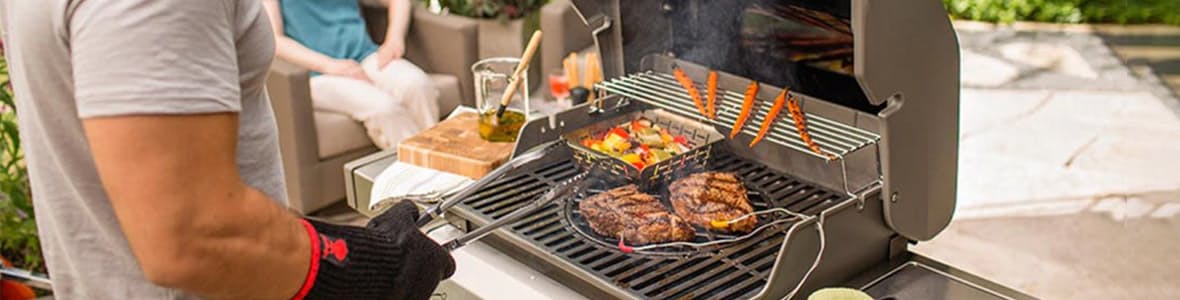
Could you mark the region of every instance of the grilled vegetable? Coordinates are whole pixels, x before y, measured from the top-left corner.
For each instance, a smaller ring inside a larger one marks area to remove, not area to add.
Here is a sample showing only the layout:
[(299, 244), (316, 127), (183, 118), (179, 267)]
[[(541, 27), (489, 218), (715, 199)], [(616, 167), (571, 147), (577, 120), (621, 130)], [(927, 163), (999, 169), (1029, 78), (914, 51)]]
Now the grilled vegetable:
[(692, 79), (687, 76), (682, 69), (676, 68), (673, 73), (676, 79), (684, 89), (686, 89), (689, 95), (693, 101), (695, 106), (702, 115), (707, 115), (698, 90), (696, 88)]
[(836, 159), (835, 155), (823, 151), (820, 147), (810, 136), (807, 129), (805, 116), (798, 101), (792, 96), (787, 103), (788, 110), (795, 124), (795, 126), (802, 140), (811, 150), (817, 154), (826, 156), (830, 160), (834, 160)]
[(741, 131), (754, 105), (759, 87), (758, 82), (754, 81), (749, 84), (746, 90), (743, 104), (740, 112), (736, 119), (730, 134), (731, 139), (736, 137)]
[(716, 115), (715, 105), (716, 101), (717, 83), (718, 76), (716, 71), (711, 70), (708, 74), (707, 81), (707, 101), (706, 114), (709, 119), (715, 119)]
[(685, 136), (672, 136), (667, 130), (647, 119), (639, 118), (619, 125), (581, 141), (582, 145), (593, 150), (621, 159), (639, 169), (652, 165), (688, 150), (690, 144)]
[(788, 94), (789, 88), (784, 88), (776, 98), (774, 104), (764, 119), (758, 134), (750, 143), (749, 146), (753, 147), (761, 141), (769, 131), (776, 120), (777, 115), (781, 110)]

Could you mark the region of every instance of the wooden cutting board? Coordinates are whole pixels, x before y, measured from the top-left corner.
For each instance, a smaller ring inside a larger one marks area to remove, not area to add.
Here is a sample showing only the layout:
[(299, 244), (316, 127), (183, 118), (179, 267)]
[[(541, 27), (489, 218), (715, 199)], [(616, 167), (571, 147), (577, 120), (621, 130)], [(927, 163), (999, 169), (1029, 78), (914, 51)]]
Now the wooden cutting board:
[(485, 141), (479, 135), (477, 125), (478, 114), (469, 112), (444, 120), (435, 126), (401, 142), (397, 148), (399, 161), (415, 165), (453, 173), (475, 179), (481, 178), (492, 170), (505, 162), (509, 158), (515, 143), (501, 143)]

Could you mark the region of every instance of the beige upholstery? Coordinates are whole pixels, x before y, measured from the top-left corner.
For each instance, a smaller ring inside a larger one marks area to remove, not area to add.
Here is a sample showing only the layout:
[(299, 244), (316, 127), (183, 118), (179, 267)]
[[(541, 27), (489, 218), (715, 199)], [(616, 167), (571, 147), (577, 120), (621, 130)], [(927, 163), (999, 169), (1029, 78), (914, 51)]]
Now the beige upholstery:
[[(303, 213), (309, 213), (343, 199), (345, 195), (343, 164), (377, 151), (368, 138), (363, 127), (345, 115), (313, 111), (308, 88), (309, 71), (288, 63), (277, 60), (272, 66), (267, 85), (280, 133), (280, 144), (291, 208)], [(440, 92), (440, 113), (447, 114), (459, 104), (474, 105), (474, 89), (470, 66), (477, 61), (477, 21), (464, 17), (435, 15), (416, 5), (406, 42), (406, 58), (427, 72)], [(555, 0), (541, 12), (542, 28), (550, 48), (559, 49), (542, 55), (560, 64), (560, 58), (571, 49), (582, 49), (590, 43), (588, 32), (585, 40), (578, 38), (566, 39), (566, 32), (578, 32), (586, 30), (572, 13), (568, 0)], [(385, 8), (373, 6), (378, 0), (365, 0), (363, 10), (372, 37), (380, 43), (383, 39), (387, 13)], [(550, 28), (546, 26), (569, 26), (572, 19), (578, 27), (571, 29)]]
[(344, 114), (330, 112), (316, 111), (313, 112), (316, 136), (318, 137), (317, 145), (318, 151), (318, 158), (323, 159), (342, 154), (351, 150), (363, 148), (373, 145), (366, 133), (366, 129), (361, 124)]
[(430, 80), (440, 93), (439, 96), (439, 106), (440, 118), (444, 117), (461, 104), (462, 95), (461, 94), (461, 84), (459, 84), (459, 79), (455, 76), (447, 74), (429, 74)]

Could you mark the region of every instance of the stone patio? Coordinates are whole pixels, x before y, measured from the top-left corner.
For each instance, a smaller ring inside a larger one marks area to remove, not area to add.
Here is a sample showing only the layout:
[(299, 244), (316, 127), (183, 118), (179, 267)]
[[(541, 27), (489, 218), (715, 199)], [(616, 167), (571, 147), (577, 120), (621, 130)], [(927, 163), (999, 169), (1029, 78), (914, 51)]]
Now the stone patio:
[(1165, 26), (1048, 28), (1034, 26), (984, 27), (968, 24), (958, 27), (963, 54), (963, 81), (957, 216), (949, 228), (933, 240), (916, 246), (917, 251), (1031, 294), (1048, 299), (1115, 299), (1180, 298), (1180, 260), (1173, 257), (1180, 252), (1180, 121), (1180, 102), (1166, 83), (1180, 75), (1180, 29)]

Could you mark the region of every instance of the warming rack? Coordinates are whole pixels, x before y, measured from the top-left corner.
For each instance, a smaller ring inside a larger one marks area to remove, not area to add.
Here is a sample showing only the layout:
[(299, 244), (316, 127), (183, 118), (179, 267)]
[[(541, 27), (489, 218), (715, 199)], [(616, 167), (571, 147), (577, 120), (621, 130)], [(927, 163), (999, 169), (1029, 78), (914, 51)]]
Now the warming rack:
[[(621, 95), (688, 116), (695, 116), (698, 121), (727, 129), (731, 129), (740, 111), (745, 96), (741, 93), (719, 88), (716, 119), (710, 120), (700, 115), (684, 88), (670, 75), (648, 70), (600, 82), (597, 87), (610, 93)], [(879, 135), (813, 114), (805, 112), (808, 122), (808, 130), (812, 138), (826, 152), (833, 153), (840, 161), (847, 155), (875, 144), (881, 139)], [(780, 121), (776, 122), (764, 140), (790, 148), (820, 159), (827, 160), (825, 156), (812, 152), (801, 139), (784, 108), (780, 115)], [(762, 101), (760, 105), (756, 105), (742, 132), (751, 136), (757, 135), (760, 125), (768, 113), (772, 102)], [(803, 106), (810, 97), (793, 92), (789, 94), (795, 96)], [(704, 87), (704, 83), (696, 82), (697, 88)], [(763, 90), (769, 86), (763, 85)]]

